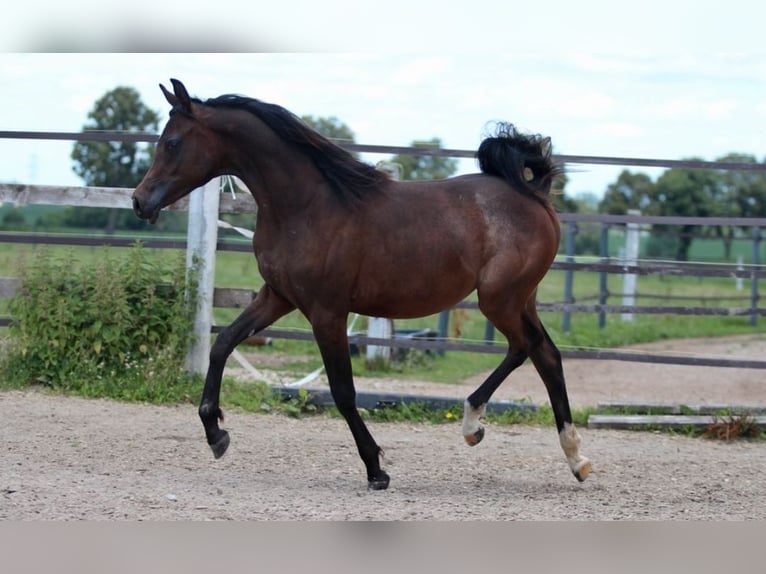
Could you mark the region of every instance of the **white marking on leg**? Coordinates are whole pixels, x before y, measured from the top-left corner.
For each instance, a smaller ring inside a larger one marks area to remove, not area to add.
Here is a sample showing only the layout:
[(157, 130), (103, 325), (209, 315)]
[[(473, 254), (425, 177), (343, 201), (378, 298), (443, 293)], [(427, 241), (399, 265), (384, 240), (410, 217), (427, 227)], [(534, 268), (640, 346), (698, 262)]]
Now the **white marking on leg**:
[(563, 429), (559, 435), (560, 443), (572, 471), (579, 480), (583, 480), (590, 471), (590, 461), (579, 454), (579, 449), (581, 441), (579, 434), (573, 424), (569, 423), (565, 423)]
[(479, 419), (485, 414), (486, 408), (486, 403), (485, 403), (474, 409), (466, 398), (464, 405), (464, 414), (462, 426), (462, 432), (465, 437), (472, 437), (481, 430), (482, 426)]

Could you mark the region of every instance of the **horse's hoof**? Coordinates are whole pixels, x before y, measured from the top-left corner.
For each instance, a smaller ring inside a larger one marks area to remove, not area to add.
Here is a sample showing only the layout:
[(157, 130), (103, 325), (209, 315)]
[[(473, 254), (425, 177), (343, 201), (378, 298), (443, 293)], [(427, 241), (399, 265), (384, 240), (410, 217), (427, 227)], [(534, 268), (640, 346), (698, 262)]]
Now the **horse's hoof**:
[(230, 443), (230, 438), (228, 432), (222, 429), (221, 433), (220, 438), (210, 445), (210, 447), (213, 452), (215, 458), (218, 459), (222, 457), (226, 451)]
[(383, 490), (387, 489), (389, 485), (390, 479), (389, 475), (383, 471), (381, 471), (379, 476), (373, 479), (368, 479), (368, 489), (373, 490)]
[(587, 477), (590, 473), (592, 469), (592, 463), (587, 459), (583, 459), (572, 471), (575, 476), (579, 482), (583, 482)]
[(484, 427), (480, 427), (477, 431), (472, 434), (464, 435), (464, 439), (469, 446), (474, 446), (481, 442), (484, 437), (485, 432)]

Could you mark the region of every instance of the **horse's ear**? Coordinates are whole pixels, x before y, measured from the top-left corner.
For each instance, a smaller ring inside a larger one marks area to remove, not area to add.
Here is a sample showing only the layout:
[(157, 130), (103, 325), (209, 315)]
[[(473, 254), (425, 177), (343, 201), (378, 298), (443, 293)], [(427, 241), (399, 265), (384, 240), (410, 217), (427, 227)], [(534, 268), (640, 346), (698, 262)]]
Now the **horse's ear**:
[(176, 96), (172, 93), (167, 90), (164, 85), (160, 84), (159, 85), (166, 99), (171, 106), (174, 107), (178, 106), (180, 102)]
[(192, 113), (191, 106), (191, 99), (185, 87), (179, 80), (171, 78), (171, 82), (174, 88), (175, 95), (177, 99), (178, 105), (185, 111), (190, 114)]

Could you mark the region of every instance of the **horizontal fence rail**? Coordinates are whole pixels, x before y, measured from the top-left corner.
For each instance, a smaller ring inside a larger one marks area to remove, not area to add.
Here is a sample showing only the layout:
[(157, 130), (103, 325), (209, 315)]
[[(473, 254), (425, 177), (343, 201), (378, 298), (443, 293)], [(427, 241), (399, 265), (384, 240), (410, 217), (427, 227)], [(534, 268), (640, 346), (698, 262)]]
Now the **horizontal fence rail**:
[[(133, 188), (115, 187), (84, 187), (41, 185), (32, 185), (13, 183), (0, 183), (0, 201), (12, 203), (19, 206), (36, 204), (45, 205), (101, 207), (132, 209), (132, 198)], [(559, 213), (558, 217), (562, 223), (596, 223), (612, 225), (640, 224), (707, 226), (766, 227), (766, 218), (717, 217), (658, 216), (625, 214)], [(257, 207), (253, 198), (249, 193), (237, 193), (234, 197), (229, 193), (222, 193), (220, 200), (220, 212), (232, 214), (256, 212)], [(189, 200), (188, 196), (163, 209), (187, 211)]]
[[(636, 265), (600, 261), (566, 261), (561, 255), (551, 266), (551, 270), (597, 272), (613, 274), (712, 277), (759, 279), (766, 277), (766, 269), (760, 266), (744, 265), (717, 265), (674, 262)], [(35, 204), (58, 205), (82, 205), (128, 209), (132, 209), (132, 188), (86, 188), (59, 186), (33, 186), (21, 184), (0, 184), (0, 201), (22, 205)], [(86, 237), (64, 234), (18, 233), (0, 232), (0, 243), (56, 244), (90, 246), (108, 245), (126, 247), (139, 240), (148, 248), (185, 248), (187, 240), (145, 237), (94, 236)], [(634, 223), (676, 225), (727, 225), (745, 227), (766, 227), (766, 218), (715, 218), (559, 213), (562, 223), (597, 223), (615, 225)], [(257, 207), (251, 195), (245, 193), (233, 194), (225, 193), (221, 196), (220, 213), (245, 213), (257, 211)], [(547, 310), (568, 310), (586, 312), (625, 312), (621, 306), (584, 306), (571, 303), (548, 304)], [(250, 252), (252, 248), (250, 241), (218, 239), (217, 250)], [(732, 315), (754, 313), (753, 308), (741, 311), (711, 311), (715, 314)], [(188, 210), (188, 197), (174, 204), (170, 209)], [(710, 314), (711, 310), (704, 310), (702, 314)], [(642, 312), (637, 306), (633, 311)], [(668, 308), (671, 313), (679, 310)], [(658, 312), (647, 308), (647, 312)]]
[[(82, 187), (16, 184), (0, 183), (0, 202), (9, 202), (18, 206), (29, 205), (42, 205), (96, 207), (132, 209), (132, 198), (133, 188), (111, 187)], [(224, 193), (220, 199), (220, 212), (233, 214), (255, 212), (257, 207), (253, 198), (249, 193), (240, 193), (233, 196), (229, 193)], [(189, 197), (187, 196), (164, 208), (170, 210), (188, 211), (189, 205)]]
[[(643, 158), (553, 154), (553, 160), (559, 163), (669, 168), (709, 169), (766, 172), (766, 164), (745, 162), (688, 160), (675, 160)], [(156, 143), (160, 134), (143, 132), (107, 131), (61, 132), (21, 131), (6, 131), (0, 131), (0, 139), (23, 139), (108, 142), (116, 141), (142, 143)], [(415, 147), (407, 146), (388, 146), (352, 143), (346, 140), (332, 139), (335, 143), (351, 152), (443, 157), (476, 158), (476, 151), (422, 146)]]
[[(760, 265), (700, 265), (658, 262), (635, 264), (616, 263), (608, 257), (595, 262), (562, 255), (553, 264), (551, 269), (571, 273), (582, 271), (609, 274), (709, 277), (749, 279), (756, 284), (766, 273)], [(31, 204), (68, 205), (130, 209), (133, 188), (94, 188), (0, 184), (0, 201), (23, 205)], [(752, 304), (748, 307), (724, 307), (609, 305), (603, 302), (604, 293), (592, 299), (600, 299), (598, 303), (588, 304), (571, 300), (550, 303), (540, 302), (537, 307), (542, 311), (596, 313), (637, 313), (721, 316), (765, 316), (766, 310)], [(588, 214), (566, 214), (559, 214), (563, 225), (596, 223), (605, 226), (639, 225), (724, 226), (759, 229), (766, 226), (766, 218), (718, 218)], [(728, 161), (668, 160), (644, 158), (568, 155), (554, 155), (554, 160), (563, 164), (583, 164), (766, 172), (766, 164)], [(82, 237), (59, 234), (28, 234), (0, 232), (0, 243), (30, 243), (99, 246), (103, 245), (130, 246), (138, 239), (147, 247), (185, 249), (187, 240), (152, 237)], [(562, 350), (564, 357), (688, 365), (766, 368), (766, 362), (662, 355), (605, 350)], [(150, 133), (100, 131), (68, 132), (0, 131), (0, 139), (22, 139), (111, 142), (120, 141), (155, 143), (159, 134)], [(357, 344), (377, 344), (398, 348), (505, 353), (505, 345), (404, 338), (384, 339), (354, 335)], [(352, 152), (379, 154), (475, 158), (475, 151), (420, 147), (366, 145), (337, 140), (337, 144)], [(258, 210), (250, 193), (224, 194), (220, 196), (220, 213), (248, 213)], [(251, 290), (215, 289), (215, 307), (243, 307), (254, 296)], [(218, 238), (216, 250), (251, 252), (251, 242)], [(264, 334), (274, 338), (313, 339), (311, 334), (269, 328)], [(15, 280), (0, 279), (0, 299), (12, 296), (16, 288)], [(188, 197), (168, 208), (188, 211)], [(476, 309), (476, 302), (464, 301), (454, 308)], [(8, 325), (9, 318), (0, 318), (0, 324)], [(759, 301), (756, 292), (750, 302)]]
[(601, 272), (616, 274), (652, 275), (675, 276), (708, 277), (743, 278), (761, 278), (766, 277), (766, 270), (761, 266), (730, 264), (732, 265), (714, 265), (708, 264), (698, 265), (685, 263), (673, 264), (662, 263), (658, 264), (638, 265), (613, 263), (599, 263), (555, 261), (550, 268), (556, 270), (563, 270)]
[[(563, 358), (600, 360), (694, 366), (712, 366), (755, 369), (766, 369), (766, 361), (642, 353), (603, 349), (592, 350), (586, 349), (561, 349)], [(398, 338), (386, 339), (366, 336), (361, 334), (354, 334), (349, 337), (350, 342), (359, 345), (383, 345), (393, 348), (414, 349), (423, 351), (440, 352), (452, 351), (504, 354), (508, 351), (504, 345), (487, 342), (458, 342), (435, 338)], [(256, 294), (254, 290), (234, 288), (215, 288), (213, 306), (219, 308), (245, 308)], [(258, 335), (275, 339), (314, 341), (312, 332), (270, 328), (262, 331)], [(9, 298), (14, 296), (19, 286), (19, 280), (14, 278), (0, 278), (0, 298)], [(685, 315), (688, 308), (679, 308), (672, 311), (666, 311), (661, 308), (656, 309), (624, 306), (615, 306), (614, 312), (678, 312)], [(541, 310), (559, 310), (568, 308), (589, 312), (597, 310), (599, 306), (587, 306), (552, 304), (541, 304), (537, 308)], [(478, 309), (476, 302), (464, 301), (453, 308)], [(9, 325), (12, 319), (8, 317), (1, 317), (0, 325)], [(709, 308), (695, 308), (696, 314), (702, 314), (702, 311), (716, 311)], [(746, 309), (733, 315), (749, 314), (750, 309)], [(222, 327), (213, 326), (212, 332), (219, 333)], [(758, 309), (760, 315), (766, 315), (766, 309)]]

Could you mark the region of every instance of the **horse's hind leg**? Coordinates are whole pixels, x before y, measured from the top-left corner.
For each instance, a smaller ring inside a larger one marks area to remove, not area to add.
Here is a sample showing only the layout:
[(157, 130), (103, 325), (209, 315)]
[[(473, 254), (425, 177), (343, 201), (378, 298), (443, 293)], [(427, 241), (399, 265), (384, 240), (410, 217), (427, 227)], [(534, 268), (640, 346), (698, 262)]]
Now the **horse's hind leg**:
[(582, 483), (591, 471), (591, 462), (579, 454), (580, 442), (580, 437), (573, 423), (565, 383), (560, 352), (549, 336), (533, 309), (527, 317), (526, 326), (529, 336), (539, 342), (531, 347), (529, 353), (531, 359), (546, 387), (554, 414), (561, 446), (571, 469), (576, 478)]
[(388, 474), (380, 468), (381, 451), (362, 419), (356, 407), (356, 394), (353, 382), (352, 369), (344, 317), (329, 316), (321, 319), (315, 315), (311, 318), (314, 334), (323, 359), (332, 396), (336, 406), (350, 428), (360, 456), (366, 468), (369, 489), (382, 490), (387, 488), (390, 480)]
[(221, 382), (226, 361), (238, 344), (252, 334), (262, 330), (287, 313), (293, 310), (294, 306), (272, 291), (269, 286), (264, 286), (255, 298), (233, 323), (220, 332), (211, 349), (210, 360), (198, 413), (205, 429), (207, 441), (213, 452), (215, 458), (220, 458), (229, 446), (229, 437), (228, 432), (219, 428), (219, 420), (223, 421), (223, 414), (219, 406)]
[(523, 363), (528, 356), (525, 350), (514, 352), (511, 348), (501, 363), (481, 385), (466, 400), (464, 404), (464, 412), (462, 430), (465, 441), (471, 446), (478, 444), (484, 438), (484, 428), (480, 421), (485, 413), (487, 404), (492, 395), (511, 372)]
[(483, 303), (480, 292), (479, 304), (483, 313), (508, 340), (509, 350), (503, 361), (479, 388), (465, 400), (462, 432), (466, 442), (473, 446), (482, 440), (484, 433), (480, 420), (492, 395), (506, 378), (529, 357), (533, 362), (547, 389), (557, 426), (561, 445), (573, 474), (580, 481), (584, 481), (591, 469), (590, 461), (579, 454), (580, 438), (573, 424), (566, 390), (560, 353), (545, 330), (537, 315), (534, 305), (534, 294), (530, 297), (525, 305), (514, 304), (520, 299), (507, 301), (505, 305), (490, 306), (486, 301), (495, 300), (485, 295)]
[(509, 349), (502, 362), (490, 375), (465, 401), (462, 429), (464, 438), (471, 447), (477, 444), (484, 438), (484, 428), (480, 420), (485, 413), (487, 404), (493, 394), (504, 380), (528, 358), (528, 344), (523, 333), (522, 311), (526, 300), (523, 293), (510, 289), (506, 286), (501, 289), (490, 289), (485, 286), (479, 289), (479, 307), (484, 316), (507, 338)]

